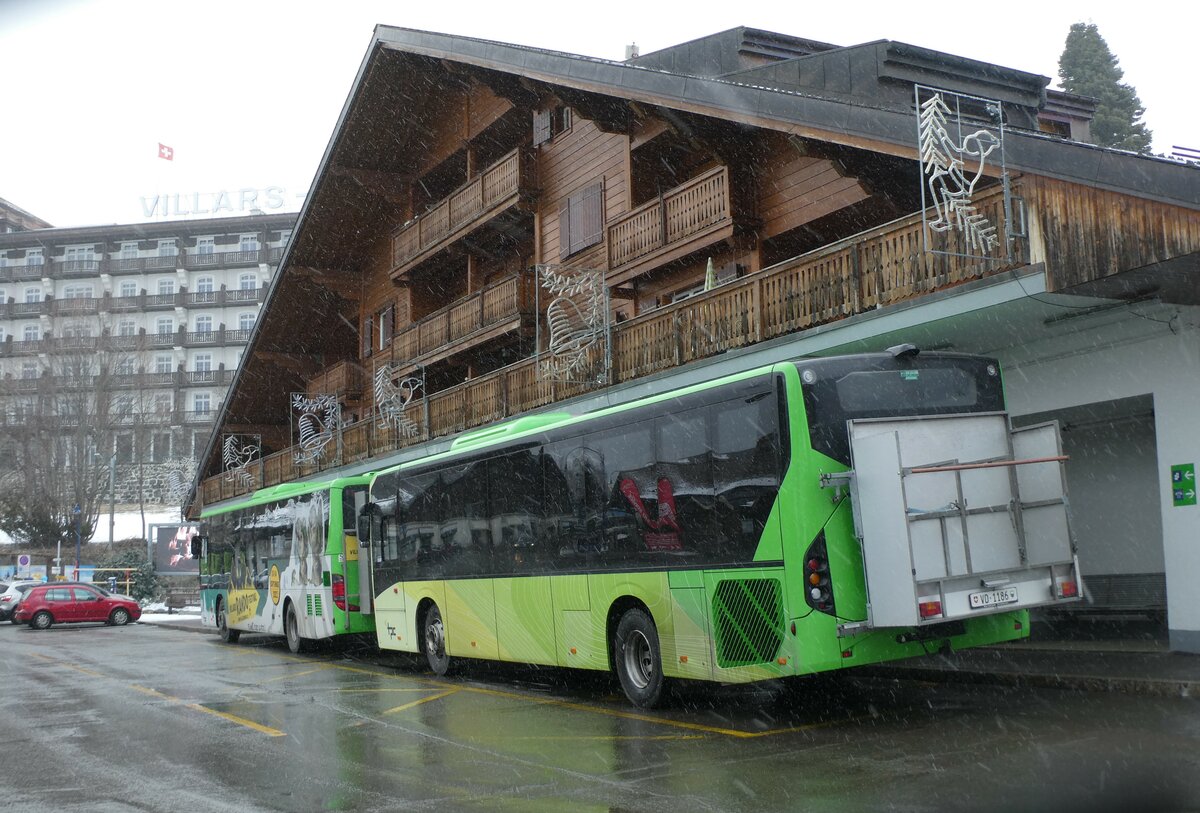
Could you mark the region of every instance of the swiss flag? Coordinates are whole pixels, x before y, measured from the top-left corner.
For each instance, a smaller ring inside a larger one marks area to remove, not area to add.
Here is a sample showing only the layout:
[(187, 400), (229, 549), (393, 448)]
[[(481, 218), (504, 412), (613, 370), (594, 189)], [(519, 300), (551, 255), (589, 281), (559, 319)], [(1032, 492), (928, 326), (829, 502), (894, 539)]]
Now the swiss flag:
[(172, 147), (159, 143), (158, 146), (158, 157), (167, 160), (173, 160), (174, 155), (174, 151)]

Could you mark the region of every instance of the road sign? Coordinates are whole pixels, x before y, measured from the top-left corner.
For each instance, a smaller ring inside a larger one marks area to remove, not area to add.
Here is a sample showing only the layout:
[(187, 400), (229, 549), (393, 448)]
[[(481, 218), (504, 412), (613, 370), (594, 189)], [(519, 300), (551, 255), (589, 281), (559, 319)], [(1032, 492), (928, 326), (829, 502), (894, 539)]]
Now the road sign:
[(1173, 465), (1171, 469), (1171, 489), (1174, 507), (1197, 505), (1197, 483), (1194, 463)]

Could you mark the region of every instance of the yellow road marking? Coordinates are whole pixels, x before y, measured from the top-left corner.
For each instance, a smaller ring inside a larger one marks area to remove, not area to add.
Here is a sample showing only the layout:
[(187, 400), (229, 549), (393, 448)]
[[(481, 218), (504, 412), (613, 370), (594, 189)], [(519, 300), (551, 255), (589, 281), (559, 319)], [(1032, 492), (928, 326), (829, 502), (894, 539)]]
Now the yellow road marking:
[(330, 668), (331, 664), (324, 664), (315, 668), (297, 673), (290, 673), (260, 681), (260, 684), (263, 684), (308, 675)]
[(456, 693), (460, 691), (460, 687), (455, 687), (445, 691), (410, 702), (387, 710), (382, 713), (387, 714), (391, 714), (400, 712), (422, 704), (441, 699), (445, 697)]
[(209, 708), (200, 704), (188, 703), (185, 707), (216, 716), (235, 723), (274, 737), (279, 737), (286, 736), (285, 732), (260, 724), (239, 716)]

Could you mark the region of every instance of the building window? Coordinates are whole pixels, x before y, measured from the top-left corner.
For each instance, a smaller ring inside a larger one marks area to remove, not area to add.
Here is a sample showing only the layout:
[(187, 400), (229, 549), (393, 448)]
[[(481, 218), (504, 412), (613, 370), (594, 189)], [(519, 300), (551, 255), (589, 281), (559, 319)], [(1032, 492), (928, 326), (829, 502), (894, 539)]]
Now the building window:
[(194, 358), (194, 370), (197, 372), (209, 372), (212, 368), (212, 355), (207, 353), (196, 354)]
[(394, 325), (395, 305), (390, 305), (377, 313), (374, 322), (377, 331), (376, 348), (381, 350), (390, 345), (394, 332)]
[(243, 313), (239, 315), (239, 330), (245, 331), (252, 329), (256, 321), (256, 313)]
[(259, 245), (258, 236), (253, 234), (248, 235), (241, 235), (239, 243), (239, 251), (244, 252), (255, 252), (259, 250)]
[(157, 463), (163, 463), (167, 461), (170, 456), (171, 444), (171, 433), (154, 433), (152, 440), (153, 447), (152, 452), (152, 462)]
[(211, 410), (211, 395), (208, 393), (196, 393), (193, 397), (193, 411), (199, 415), (207, 415)]
[(195, 318), (195, 332), (200, 333), (210, 333), (213, 329), (213, 317), (209, 315), (200, 315)]
[(134, 297), (138, 295), (138, 287), (136, 282), (128, 281), (124, 281), (120, 284), (119, 291), (119, 296), (124, 298), (127, 297)]
[(209, 276), (197, 278), (195, 287), (196, 293), (211, 293), (214, 289), (214, 279)]
[(159, 317), (156, 322), (156, 331), (159, 335), (170, 334), (175, 331), (175, 326), (174, 319), (170, 317)]
[(537, 110), (533, 111), (533, 146), (537, 146), (550, 140), (555, 136), (570, 129), (573, 118), (571, 109), (564, 106), (557, 106), (552, 108)]
[[(0, 304), (7, 303), (7, 298), (5, 289), (0, 289)], [(0, 269), (4, 266), (0, 265)]]
[(121, 418), (127, 418), (131, 416), (133, 412), (133, 396), (129, 395), (119, 395), (114, 402), (114, 410), (116, 415)]
[(215, 248), (215, 239), (212, 237), (202, 237), (197, 239), (196, 254), (201, 255), (213, 255)]
[(137, 259), (139, 252), (139, 247), (137, 241), (133, 241), (129, 242), (122, 242), (120, 249), (120, 259)]
[(27, 250), (26, 257), (26, 266), (40, 266), (44, 264), (44, 257), (43, 250), (39, 248)]
[(62, 297), (65, 299), (88, 299), (93, 297), (94, 288), (90, 285), (68, 285), (63, 288)]
[(136, 323), (132, 320), (123, 320), (118, 323), (117, 331), (117, 335), (127, 337), (136, 335), (137, 331)]
[(154, 410), (156, 414), (161, 415), (169, 414), (173, 409), (173, 396), (169, 393), (156, 393), (154, 400)]
[(24, 290), (24, 299), (25, 303), (36, 303), (42, 301), (42, 293), (40, 287), (29, 287)]
[(258, 285), (257, 275), (253, 273), (244, 273), (239, 276), (239, 290), (253, 290), (257, 289)]
[(23, 341), (37, 341), (40, 337), (40, 328), (36, 325), (26, 325), (23, 329)]
[(282, 230), (280, 237), (280, 246), (286, 246), (289, 241), (292, 234), (292, 230)]
[(67, 270), (89, 270), (93, 268), (95, 256), (93, 246), (86, 246), (84, 247), (67, 247), (65, 251), (66, 266)]
[(160, 239), (158, 242), (158, 256), (162, 257), (171, 256), (177, 256), (178, 252), (175, 239)]
[(90, 324), (86, 322), (73, 322), (63, 325), (63, 337), (88, 337), (92, 336), (92, 328)]
[(115, 451), (117, 463), (128, 464), (133, 462), (134, 445), (132, 435), (118, 435), (115, 439)]
[(125, 356), (120, 359), (115, 367), (114, 372), (118, 375), (132, 375), (136, 373), (136, 363), (134, 358), (130, 356)]
[(173, 357), (165, 354), (155, 355), (154, 364), (154, 371), (158, 374), (168, 374), (173, 372)]
[(157, 290), (159, 295), (170, 295), (175, 293), (175, 281), (172, 279), (160, 279), (157, 284)]
[(560, 209), (559, 237), (560, 241), (560, 258), (565, 258), (586, 248), (601, 243), (604, 223), (603, 210), (603, 183), (597, 183), (572, 195), (565, 201)]
[(22, 363), (21, 374), (21, 378), (25, 380), (36, 379), (40, 375), (38, 362), (33, 361), (26, 361)]

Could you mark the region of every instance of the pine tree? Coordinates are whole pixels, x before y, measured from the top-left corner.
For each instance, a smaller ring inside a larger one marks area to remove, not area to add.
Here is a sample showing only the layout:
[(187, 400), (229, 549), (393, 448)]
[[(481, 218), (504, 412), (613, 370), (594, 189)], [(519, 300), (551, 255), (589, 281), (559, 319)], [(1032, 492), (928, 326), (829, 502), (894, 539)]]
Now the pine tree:
[(1095, 24), (1087, 23), (1076, 23), (1071, 26), (1059, 63), (1059, 76), (1063, 89), (1071, 93), (1092, 97), (1099, 101), (1091, 127), (1092, 139), (1097, 145), (1149, 153), (1152, 134), (1141, 119), (1145, 112), (1134, 88), (1121, 82), (1123, 72)]

